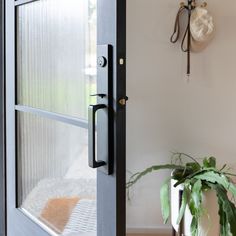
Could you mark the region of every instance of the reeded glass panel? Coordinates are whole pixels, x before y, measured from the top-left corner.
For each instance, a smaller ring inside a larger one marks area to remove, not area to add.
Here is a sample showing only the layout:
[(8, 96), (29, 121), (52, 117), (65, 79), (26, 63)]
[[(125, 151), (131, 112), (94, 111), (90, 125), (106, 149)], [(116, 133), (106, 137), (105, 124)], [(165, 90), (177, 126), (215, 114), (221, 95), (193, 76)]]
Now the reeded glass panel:
[(96, 0), (41, 0), (17, 7), (17, 103), (23, 105), (29, 106), (55, 112), (83, 118), (87, 118), (87, 106), (91, 102), (89, 94), (94, 93), (96, 89), (95, 81), (96, 73)]
[(96, 171), (88, 167), (88, 161), (87, 152), (88, 148), (87, 137), (87, 130), (31, 114), (19, 112), (17, 114), (17, 141), (18, 181), (18, 205), (33, 216), (48, 226), (60, 235), (69, 235), (73, 233), (78, 236), (83, 235), (96, 235)]
[[(87, 108), (89, 104), (94, 102), (89, 95), (96, 92), (96, 0), (40, 0), (17, 7), (17, 104), (80, 118), (87, 119)], [(17, 112), (17, 182), (18, 206), (26, 212), (49, 227), (59, 235), (96, 235), (96, 172), (88, 167), (88, 156), (87, 129), (81, 128), (57, 121), (44, 118), (39, 115)]]

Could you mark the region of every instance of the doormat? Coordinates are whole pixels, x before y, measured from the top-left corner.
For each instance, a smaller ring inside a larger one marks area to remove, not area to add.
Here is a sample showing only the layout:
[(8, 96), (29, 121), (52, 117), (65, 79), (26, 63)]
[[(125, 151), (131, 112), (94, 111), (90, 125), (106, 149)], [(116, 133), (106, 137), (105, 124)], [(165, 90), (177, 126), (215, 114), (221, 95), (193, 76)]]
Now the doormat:
[(62, 233), (65, 227), (71, 216), (71, 214), (74, 208), (79, 201), (79, 197), (66, 198), (68, 197), (64, 197), (62, 198), (57, 198), (49, 199), (47, 203), (42, 211), (40, 216), (39, 218), (47, 225), (51, 228), (58, 233)]

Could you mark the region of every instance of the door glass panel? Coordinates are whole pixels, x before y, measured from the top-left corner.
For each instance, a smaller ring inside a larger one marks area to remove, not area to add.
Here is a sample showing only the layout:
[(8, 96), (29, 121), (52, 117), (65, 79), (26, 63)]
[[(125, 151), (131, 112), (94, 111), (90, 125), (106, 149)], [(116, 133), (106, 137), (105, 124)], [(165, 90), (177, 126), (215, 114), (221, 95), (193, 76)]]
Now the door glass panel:
[(60, 235), (69, 235), (73, 233), (76, 235), (96, 235), (96, 171), (88, 167), (88, 159), (87, 154), (88, 146), (87, 129), (81, 128), (27, 113), (17, 112), (17, 141), (18, 191), (18, 206), (23, 209), (52, 229)]
[[(96, 102), (89, 95), (96, 92), (96, 47), (97, 11), (96, 0), (41, 0), (18, 6), (16, 10), (16, 19), (17, 33), (16, 38), (17, 66), (16, 79), (17, 104), (51, 112), (56, 116), (60, 113), (68, 116), (87, 119), (88, 104)], [(74, 235), (79, 236), (96, 235), (97, 214), (96, 209), (96, 171), (88, 167), (88, 130), (75, 126), (42, 117), (39, 110), (36, 114), (17, 112), (17, 201), (18, 205), (27, 215), (49, 227), (59, 235)]]
[(96, 28), (97, 15), (96, 6), (96, 0), (42, 0), (17, 7), (17, 103), (23, 105), (78, 117), (83, 118), (87, 118), (87, 107), (91, 100), (89, 94), (96, 92)]

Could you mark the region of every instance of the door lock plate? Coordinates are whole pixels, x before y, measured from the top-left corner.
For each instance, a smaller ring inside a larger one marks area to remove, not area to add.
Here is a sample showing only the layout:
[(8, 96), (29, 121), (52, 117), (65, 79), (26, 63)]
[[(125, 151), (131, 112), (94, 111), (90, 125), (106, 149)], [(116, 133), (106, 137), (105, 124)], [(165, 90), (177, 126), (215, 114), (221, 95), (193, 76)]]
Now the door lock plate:
[(113, 112), (112, 114), (113, 97), (112, 86), (113, 88), (112, 80), (113, 82), (112, 73), (112, 45), (97, 45), (97, 62), (98, 66), (97, 67), (97, 94), (92, 94), (97, 97), (97, 104), (102, 104), (106, 105), (106, 109), (101, 109), (97, 114), (97, 124), (96, 128), (97, 134), (97, 154), (96, 156), (98, 161), (106, 163), (107, 164), (99, 167), (98, 166), (98, 170), (107, 174), (113, 174)]

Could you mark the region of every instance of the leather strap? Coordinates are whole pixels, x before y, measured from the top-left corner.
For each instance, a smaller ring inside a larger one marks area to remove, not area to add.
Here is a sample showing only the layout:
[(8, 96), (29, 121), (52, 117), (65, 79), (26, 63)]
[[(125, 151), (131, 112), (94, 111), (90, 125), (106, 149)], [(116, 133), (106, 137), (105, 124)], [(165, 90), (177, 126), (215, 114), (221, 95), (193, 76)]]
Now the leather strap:
[[(178, 11), (176, 17), (175, 21), (173, 34), (172, 34), (170, 39), (171, 43), (175, 43), (179, 40), (180, 34), (180, 17), (184, 11), (187, 11), (188, 13), (188, 21), (187, 26), (184, 32), (183, 38), (181, 42), (181, 49), (182, 51), (187, 53), (187, 75), (190, 75), (190, 62), (191, 44), (191, 39), (190, 22), (191, 15), (192, 9), (189, 9), (188, 6), (181, 6)], [(185, 45), (187, 45), (186, 47), (185, 49)]]
[(178, 41), (180, 34), (180, 17), (184, 10), (186, 10), (185, 6), (181, 6), (178, 11), (177, 15), (176, 16), (174, 27), (174, 31), (172, 35), (171, 36), (170, 40), (172, 43), (176, 43)]
[(187, 45), (187, 74), (189, 77), (191, 69), (190, 67), (191, 67), (190, 55), (191, 51), (191, 36), (192, 38), (191, 34), (190, 25), (191, 14), (192, 10), (190, 9), (188, 9), (188, 23), (187, 30), (188, 28), (187, 32), (188, 30)]

